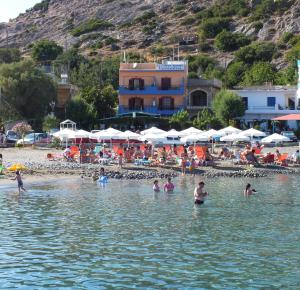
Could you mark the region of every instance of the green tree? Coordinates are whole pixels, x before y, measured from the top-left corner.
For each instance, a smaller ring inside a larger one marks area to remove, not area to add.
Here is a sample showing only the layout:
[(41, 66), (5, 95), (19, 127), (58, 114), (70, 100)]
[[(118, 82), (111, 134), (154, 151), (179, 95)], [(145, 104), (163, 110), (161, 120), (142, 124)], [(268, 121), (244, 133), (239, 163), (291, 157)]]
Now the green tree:
[(117, 103), (117, 95), (118, 97), (117, 91), (110, 85), (108, 85), (103, 88), (92, 86), (94, 87), (88, 87), (82, 90), (80, 97), (93, 107), (93, 109), (96, 113), (96, 118), (101, 119), (106, 117), (110, 117), (114, 115), (115, 115), (115, 110)]
[(292, 85), (296, 85), (298, 76), (296, 63), (294, 63), (283, 69), (277, 72), (275, 76), (275, 84), (280, 85), (288, 85), (286, 84)]
[(247, 71), (248, 65), (243, 62), (239, 61), (235, 61), (229, 65), (226, 71), (225, 77), (224, 80), (225, 86), (230, 87), (232, 87), (238, 85), (243, 79), (245, 72)]
[(0, 48), (0, 64), (2, 63), (6, 63), (19, 62), (21, 59), (21, 54), (19, 49), (15, 48)]
[(270, 42), (256, 42), (247, 46), (240, 48), (235, 54), (237, 60), (240, 61), (244, 62), (248, 64), (253, 64), (254, 62), (265, 61), (267, 62), (272, 60), (273, 57), (277, 50), (275, 44)]
[(81, 63), (84, 63), (88, 61), (83, 57), (83, 56), (79, 54), (78, 49), (74, 48), (71, 49), (59, 55), (53, 63), (55, 70), (57, 73), (61, 73), (63, 71), (61, 70), (66, 71), (70, 70), (71, 71), (75, 69), (78, 69)]
[(189, 119), (189, 115), (187, 111), (183, 110), (172, 115), (169, 120), (169, 123), (172, 128), (181, 129), (183, 129), (187, 127), (190, 123)]
[(204, 109), (198, 112), (197, 116), (193, 121), (193, 126), (202, 130), (206, 130), (212, 128), (217, 128), (221, 127), (221, 123), (212, 110), (208, 108), (204, 108)]
[(16, 63), (0, 65), (0, 85), (2, 89), (2, 93), (5, 97), (6, 101), (24, 118), (29, 119), (36, 119), (38, 120), (43, 118), (51, 101), (55, 100), (57, 95), (57, 90), (55, 85), (51, 78), (35, 67), (35, 65), (30, 59)]
[(265, 62), (258, 62), (253, 65), (250, 69), (246, 71), (243, 80), (243, 84), (247, 86), (256, 85), (261, 85), (267, 82), (274, 82), (275, 78), (276, 72), (272, 64)]
[(49, 132), (50, 130), (54, 128), (58, 128), (60, 122), (59, 121), (55, 116), (54, 116), (49, 115), (44, 118), (42, 127), (43, 131)]
[(250, 38), (245, 35), (242, 33), (233, 33), (229, 31), (224, 30), (218, 34), (215, 40), (215, 45), (219, 50), (224, 51), (232, 51), (249, 44), (251, 42)]
[(56, 42), (45, 39), (37, 42), (33, 45), (32, 52), (32, 58), (36, 61), (52, 61), (56, 59), (62, 52), (63, 54), (63, 48), (56, 43)]
[(69, 102), (66, 108), (66, 114), (67, 118), (72, 120), (76, 122), (79, 126), (86, 129), (90, 129), (94, 125), (96, 117), (96, 113), (92, 105), (87, 103), (86, 101), (79, 96), (76, 96)]
[(242, 100), (238, 95), (233, 92), (226, 90), (221, 90), (215, 97), (213, 103), (213, 110), (218, 118), (222, 121), (224, 125), (227, 125), (231, 122), (229, 121), (242, 116), (243, 116), (245, 112), (245, 109), (244, 104)]

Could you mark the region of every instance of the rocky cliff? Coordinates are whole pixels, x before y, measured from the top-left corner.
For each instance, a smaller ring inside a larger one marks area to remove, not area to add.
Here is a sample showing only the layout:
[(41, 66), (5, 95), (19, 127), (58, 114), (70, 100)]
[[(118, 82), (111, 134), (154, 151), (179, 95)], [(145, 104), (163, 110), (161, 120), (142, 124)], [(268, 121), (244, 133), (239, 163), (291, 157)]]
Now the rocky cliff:
[[(78, 46), (84, 51), (90, 51), (91, 47), (94, 53), (109, 54), (124, 49), (140, 49), (145, 50), (159, 42), (164, 46), (171, 46), (183, 37), (196, 35), (199, 23), (197, 16), (200, 12), (217, 4), (215, 0), (197, 0), (193, 1), (183, 0), (45, 0), (7, 23), (0, 23), (0, 47), (19, 47), (25, 51), (30, 48), (31, 44), (40, 39), (49, 39), (54, 40), (65, 47)], [(263, 16), (259, 21), (255, 21), (251, 17), (251, 10), (262, 1), (248, 0), (249, 12), (244, 15), (231, 15), (230, 30), (236, 32), (242, 32), (259, 40), (277, 41), (284, 32), (300, 33), (300, 0), (288, 1), (290, 6), (282, 11)], [(190, 53), (197, 51), (197, 46), (190, 47)], [(209, 53), (218, 54), (213, 48)]]

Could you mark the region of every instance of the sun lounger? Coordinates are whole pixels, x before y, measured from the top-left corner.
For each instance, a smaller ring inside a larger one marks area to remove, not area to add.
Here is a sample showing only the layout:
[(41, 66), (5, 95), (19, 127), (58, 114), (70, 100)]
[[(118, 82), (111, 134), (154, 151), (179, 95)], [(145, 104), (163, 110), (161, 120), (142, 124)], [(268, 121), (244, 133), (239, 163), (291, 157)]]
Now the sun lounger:
[(287, 162), (288, 158), (288, 153), (285, 153), (281, 154), (279, 158), (277, 158), (279, 159), (275, 161), (275, 165), (276, 164), (283, 166), (287, 166), (288, 164)]

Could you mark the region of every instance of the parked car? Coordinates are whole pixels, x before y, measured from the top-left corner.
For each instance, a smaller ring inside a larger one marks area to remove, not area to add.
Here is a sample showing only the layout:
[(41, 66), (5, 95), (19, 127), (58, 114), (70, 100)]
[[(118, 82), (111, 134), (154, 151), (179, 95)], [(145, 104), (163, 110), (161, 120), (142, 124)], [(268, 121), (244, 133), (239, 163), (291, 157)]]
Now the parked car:
[(24, 138), (18, 140), (17, 143), (17, 144), (30, 145), (37, 144), (35, 143), (42, 144), (46, 144), (51, 142), (51, 136), (50, 136), (46, 133), (29, 133), (31, 134), (27, 134)]
[(6, 133), (6, 143), (15, 144), (20, 138), (20, 136), (15, 132), (11, 130), (8, 130)]
[(282, 135), (289, 138), (291, 141), (292, 142), (298, 142), (298, 140), (296, 136), (293, 131), (282, 131), (281, 134)]

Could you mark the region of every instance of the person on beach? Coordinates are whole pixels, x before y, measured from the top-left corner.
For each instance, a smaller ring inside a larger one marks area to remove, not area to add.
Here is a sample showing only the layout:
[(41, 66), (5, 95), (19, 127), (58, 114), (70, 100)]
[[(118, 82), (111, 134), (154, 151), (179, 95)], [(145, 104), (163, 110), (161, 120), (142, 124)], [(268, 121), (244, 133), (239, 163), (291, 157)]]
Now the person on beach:
[[(296, 164), (300, 164), (300, 154), (299, 150), (295, 150), (297, 151), (292, 155), (292, 161)], [(1, 156), (0, 159), (1, 161)], [(0, 165), (1, 167), (1, 162)]]
[(189, 167), (190, 173), (191, 174), (194, 176), (195, 176), (196, 162), (194, 158), (191, 158), (190, 165), (190, 169)]
[(204, 186), (205, 184), (202, 180), (195, 189), (194, 192), (194, 203), (197, 204), (203, 204), (206, 196), (208, 196), (208, 194), (205, 190), (204, 192)]
[(164, 186), (164, 191), (168, 193), (173, 192), (175, 187), (173, 183), (171, 181), (171, 177), (169, 177), (166, 184)]
[(118, 157), (118, 164), (121, 169), (123, 165), (123, 155), (121, 152)]
[(184, 148), (184, 152), (181, 155), (181, 163), (182, 175), (184, 176), (186, 173), (186, 168), (188, 153), (187, 155), (187, 150), (188, 149)]
[(14, 177), (12, 180), (17, 180), (19, 193), (20, 195), (22, 189), (22, 191), (26, 191), (23, 185), (22, 177), (21, 176), (20, 171), (17, 170), (16, 173), (15, 179)]
[(153, 191), (156, 192), (160, 192), (160, 188), (158, 182), (158, 180), (155, 180), (153, 186)]
[(256, 192), (256, 190), (251, 188), (251, 184), (248, 183), (246, 186), (245, 190), (244, 191), (244, 196), (248, 196), (254, 194), (252, 193)]
[(71, 155), (70, 157), (71, 151), (70, 146), (68, 146), (63, 152), (63, 157), (64, 157), (66, 161), (72, 161)]

